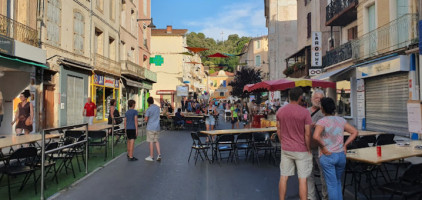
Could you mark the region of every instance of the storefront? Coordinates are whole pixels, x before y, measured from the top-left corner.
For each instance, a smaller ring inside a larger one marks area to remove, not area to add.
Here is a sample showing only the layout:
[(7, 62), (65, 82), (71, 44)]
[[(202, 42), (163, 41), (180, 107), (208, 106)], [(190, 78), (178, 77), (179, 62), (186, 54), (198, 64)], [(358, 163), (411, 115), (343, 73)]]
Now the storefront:
[(107, 121), (109, 113), (110, 103), (110, 99), (116, 99), (116, 105), (118, 109), (120, 105), (119, 99), (120, 85), (120, 80), (110, 76), (106, 76), (97, 74), (93, 74), (92, 77), (92, 101), (96, 104), (97, 108), (96, 118), (95, 116), (94, 122), (100, 122)]
[(358, 123), (362, 123), (363, 129), (388, 133), (392, 133), (405, 136), (408, 136), (407, 103), (409, 96), (409, 81), (410, 57), (405, 55), (400, 55), (370, 64), (361, 66), (356, 68), (357, 90)]
[[(80, 116), (82, 116), (83, 109), (88, 97), (89, 77), (92, 73), (92, 67), (87, 64), (83, 64), (69, 59), (59, 59), (57, 63), (60, 65), (59, 82), (60, 88), (59, 105), (59, 126), (64, 126), (84, 123), (84, 118)], [(48, 118), (54, 117), (54, 113), (47, 113)]]
[(143, 102), (142, 110), (145, 112), (148, 108), (149, 107), (147, 101), (147, 100), (150, 96), (150, 90), (152, 90), (152, 82), (147, 81), (143, 81), (143, 88), (144, 86), (143, 93), (143, 98), (142, 102)]
[(123, 83), (122, 87), (121, 106), (121, 112), (124, 113), (128, 110), (128, 106), (127, 104), (128, 100), (134, 100), (136, 101), (136, 105), (135, 109), (139, 111), (142, 107), (142, 99), (141, 95), (142, 91), (141, 90), (143, 87), (143, 83), (138, 81), (136, 81), (126, 77), (121, 77), (121, 79)]
[(174, 109), (175, 105), (175, 95), (176, 91), (174, 90), (157, 90), (156, 95), (160, 95), (160, 102), (167, 102), (171, 104)]

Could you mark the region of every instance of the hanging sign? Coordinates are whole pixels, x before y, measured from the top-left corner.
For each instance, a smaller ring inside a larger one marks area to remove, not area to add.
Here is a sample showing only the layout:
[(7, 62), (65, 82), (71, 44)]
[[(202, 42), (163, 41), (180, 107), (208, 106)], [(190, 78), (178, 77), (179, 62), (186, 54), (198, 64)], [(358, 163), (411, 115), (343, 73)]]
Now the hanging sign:
[(312, 42), (311, 49), (312, 53), (311, 54), (311, 61), (312, 59), (311, 66), (314, 67), (321, 67), (322, 65), (322, 52), (321, 43), (322, 36), (321, 32), (312, 32)]
[(104, 77), (104, 86), (109, 87), (115, 87), (115, 79), (107, 77)]

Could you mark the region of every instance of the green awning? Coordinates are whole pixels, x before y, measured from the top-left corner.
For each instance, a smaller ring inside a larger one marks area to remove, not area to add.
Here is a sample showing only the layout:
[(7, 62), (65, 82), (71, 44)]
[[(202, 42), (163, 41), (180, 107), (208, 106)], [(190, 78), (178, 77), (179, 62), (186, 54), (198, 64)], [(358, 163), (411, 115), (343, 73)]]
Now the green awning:
[(6, 56), (0, 55), (0, 58), (4, 58), (5, 59), (14, 61), (23, 63), (36, 66), (46, 69), (48, 69), (50, 68), (46, 66), (46, 65), (33, 62), (27, 61), (21, 59), (8, 57)]

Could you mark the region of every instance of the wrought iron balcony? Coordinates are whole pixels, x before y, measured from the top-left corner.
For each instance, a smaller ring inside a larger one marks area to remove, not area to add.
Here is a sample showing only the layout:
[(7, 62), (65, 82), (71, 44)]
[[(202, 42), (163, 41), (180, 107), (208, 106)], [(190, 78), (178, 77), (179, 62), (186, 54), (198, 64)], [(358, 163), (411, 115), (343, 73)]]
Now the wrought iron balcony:
[(25, 43), (33, 46), (38, 47), (38, 31), (21, 23), (11, 19), (3, 15), (0, 15), (0, 34), (5, 36)]
[(418, 19), (417, 14), (406, 14), (401, 17), (396, 19), (385, 25), (367, 33), (358, 38), (357, 40), (353, 40), (352, 43), (353, 58), (357, 60), (363, 60), (369, 57), (380, 55), (400, 49), (409, 45), (414, 44), (418, 42)]
[(151, 82), (152, 82), (156, 83), (157, 81), (157, 74), (154, 72), (148, 69), (144, 68), (144, 71), (145, 79)]
[(344, 44), (327, 52), (325, 56), (324, 55), (322, 59), (323, 65), (323, 67), (330, 66), (344, 61), (352, 58), (352, 46), (351, 42), (348, 42)]
[(94, 70), (100, 71), (114, 75), (119, 76), (121, 75), (121, 68), (119, 62), (117, 62), (115, 61), (98, 54), (95, 54)]
[(145, 77), (144, 73), (144, 69), (139, 65), (128, 60), (124, 60), (122, 61), (121, 62), (122, 66), (121, 71), (121, 73), (126, 75), (136, 77), (134, 78), (139, 78), (144, 79)]
[(357, 18), (357, 9), (356, 7), (358, 3), (358, 0), (332, 0), (330, 4), (326, 7), (326, 26), (344, 26), (356, 20)]

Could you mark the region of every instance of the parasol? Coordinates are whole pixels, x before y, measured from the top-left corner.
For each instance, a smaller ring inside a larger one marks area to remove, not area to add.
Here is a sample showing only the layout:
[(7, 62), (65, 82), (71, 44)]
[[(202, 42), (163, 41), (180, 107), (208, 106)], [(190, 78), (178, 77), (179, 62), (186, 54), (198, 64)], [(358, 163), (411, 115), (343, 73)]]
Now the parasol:
[(197, 53), (203, 51), (208, 50), (210, 49), (198, 47), (185, 47), (185, 48), (194, 53)]
[(255, 84), (248, 84), (244, 86), (243, 91), (249, 91), (249, 89)]
[(207, 57), (214, 58), (225, 58), (230, 57), (220, 53), (215, 53), (215, 54), (210, 55)]
[(296, 87), (313, 87), (332, 88), (336, 89), (336, 83), (327, 81), (312, 79), (308, 79), (288, 78), (284, 78), (284, 79), (265, 81), (257, 83), (247, 89), (245, 85), (244, 91), (246, 88), (250, 93), (251, 91), (260, 90), (275, 91), (284, 90)]

